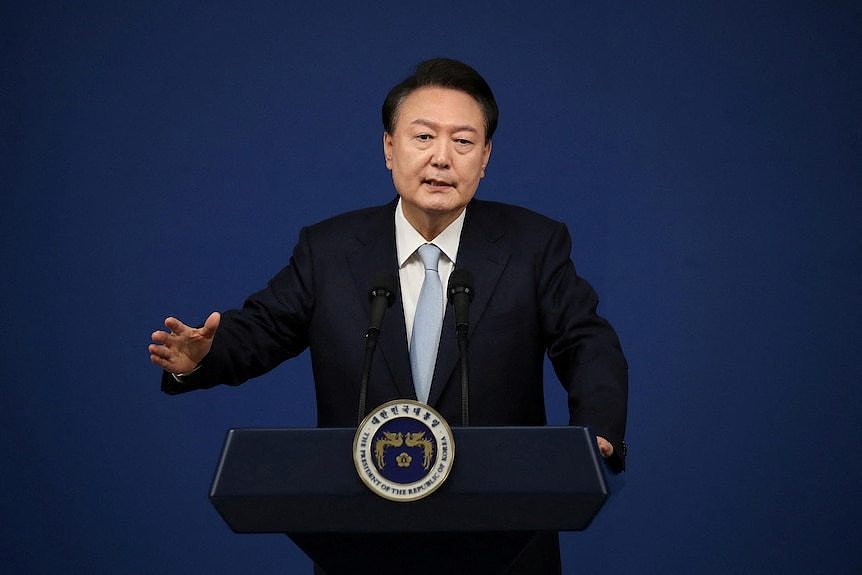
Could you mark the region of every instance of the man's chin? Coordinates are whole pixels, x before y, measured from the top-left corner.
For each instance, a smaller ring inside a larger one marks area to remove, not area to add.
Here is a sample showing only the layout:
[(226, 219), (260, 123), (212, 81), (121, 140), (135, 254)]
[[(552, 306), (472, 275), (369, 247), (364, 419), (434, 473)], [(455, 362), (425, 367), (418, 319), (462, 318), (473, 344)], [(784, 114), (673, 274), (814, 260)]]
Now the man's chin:
[(464, 207), (464, 205), (460, 203), (450, 202), (429, 202), (418, 207), (420, 210), (427, 215), (432, 216), (444, 216), (452, 214), (459, 214)]
[(455, 215), (456, 218), (467, 204), (462, 196), (455, 189), (448, 189), (450, 190), (437, 192), (424, 190), (410, 197), (406, 197), (402, 196), (402, 203), (408, 211), (413, 211), (420, 212), (429, 217), (439, 217)]

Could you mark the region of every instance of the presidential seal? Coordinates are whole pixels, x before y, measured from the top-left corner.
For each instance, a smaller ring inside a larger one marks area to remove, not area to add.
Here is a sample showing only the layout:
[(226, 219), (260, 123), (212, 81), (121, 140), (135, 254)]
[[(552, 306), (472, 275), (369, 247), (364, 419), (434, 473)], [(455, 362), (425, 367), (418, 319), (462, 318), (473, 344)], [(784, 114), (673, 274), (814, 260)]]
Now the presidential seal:
[(364, 419), (358, 428), (354, 440), (353, 452), (355, 466), (361, 479), (375, 494), (390, 500), (404, 502), (417, 500), (428, 496), (441, 486), (449, 475), (454, 459), (454, 442), (450, 427), (441, 415), (427, 405), (413, 400), (395, 400), (379, 406)]

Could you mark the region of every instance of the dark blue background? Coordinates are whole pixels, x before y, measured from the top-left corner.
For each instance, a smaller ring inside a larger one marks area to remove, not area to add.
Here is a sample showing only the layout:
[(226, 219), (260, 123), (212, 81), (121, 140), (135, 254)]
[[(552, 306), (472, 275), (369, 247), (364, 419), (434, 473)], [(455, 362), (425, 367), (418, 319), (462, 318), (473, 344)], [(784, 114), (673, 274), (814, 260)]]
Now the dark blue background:
[[(496, 91), (503, 116), (480, 196), (522, 204), (568, 223), (573, 237), (575, 262), (602, 295), (601, 311), (616, 325), (632, 368), (627, 485), (586, 532), (562, 535), (566, 573), (853, 573), (861, 571), (860, 374), (862, 176), (860, 78), (862, 12), (855, 2), (504, 3), (460, 2), (405, 3), (175, 2), (6, 2), (0, 12), (2, 162), (0, 228), (2, 234), (0, 556), (4, 571), (32, 573), (308, 573), (309, 563), (283, 535), (233, 535), (205, 498), (227, 427), (313, 426), (313, 395), (306, 355), (245, 386), (169, 397), (158, 392), (159, 371), (148, 363), (146, 344), (167, 313), (199, 324), (211, 310), (235, 306), (285, 264), (301, 226), (345, 210), (386, 201), (394, 194), (382, 157), (379, 107), (386, 90), (423, 58), (446, 54), (476, 65)], [(549, 413), (553, 423), (566, 422), (562, 395), (549, 372)]]

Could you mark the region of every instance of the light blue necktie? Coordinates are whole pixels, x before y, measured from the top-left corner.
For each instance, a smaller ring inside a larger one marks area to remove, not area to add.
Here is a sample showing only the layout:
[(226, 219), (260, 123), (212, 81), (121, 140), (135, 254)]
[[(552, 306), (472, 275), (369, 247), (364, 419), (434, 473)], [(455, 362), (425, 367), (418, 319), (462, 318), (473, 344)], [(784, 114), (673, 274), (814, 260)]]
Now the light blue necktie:
[(412, 333), (410, 355), (414, 384), (418, 400), (427, 403), (436, 361), (440, 335), (443, 321), (443, 292), (438, 270), (438, 266), (441, 250), (433, 244), (424, 244), (417, 249), (425, 269), (425, 275), (417, 304)]

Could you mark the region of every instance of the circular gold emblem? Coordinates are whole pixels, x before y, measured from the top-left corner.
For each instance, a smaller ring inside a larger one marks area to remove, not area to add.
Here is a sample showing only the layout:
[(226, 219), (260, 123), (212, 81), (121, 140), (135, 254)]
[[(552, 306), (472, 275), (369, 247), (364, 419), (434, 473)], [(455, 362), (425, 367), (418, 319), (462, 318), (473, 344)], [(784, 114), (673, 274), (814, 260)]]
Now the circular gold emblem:
[(441, 486), (450, 473), (454, 457), (454, 443), (451, 429), (443, 417), (428, 405), (412, 400), (396, 400), (381, 405), (369, 414), (358, 427), (354, 440), (353, 450), (355, 467), (361, 479), (374, 493), (389, 500), (405, 502), (417, 500), (429, 495)]

